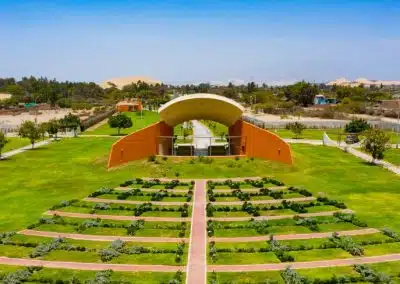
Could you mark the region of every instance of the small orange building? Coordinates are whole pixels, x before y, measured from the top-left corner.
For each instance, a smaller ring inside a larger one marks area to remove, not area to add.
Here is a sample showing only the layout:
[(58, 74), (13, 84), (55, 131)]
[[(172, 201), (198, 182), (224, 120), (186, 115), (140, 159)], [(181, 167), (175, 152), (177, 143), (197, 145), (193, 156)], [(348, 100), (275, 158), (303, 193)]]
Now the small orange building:
[(134, 112), (141, 111), (143, 107), (142, 104), (143, 103), (139, 100), (125, 100), (118, 103), (117, 103), (116, 107), (118, 112)]

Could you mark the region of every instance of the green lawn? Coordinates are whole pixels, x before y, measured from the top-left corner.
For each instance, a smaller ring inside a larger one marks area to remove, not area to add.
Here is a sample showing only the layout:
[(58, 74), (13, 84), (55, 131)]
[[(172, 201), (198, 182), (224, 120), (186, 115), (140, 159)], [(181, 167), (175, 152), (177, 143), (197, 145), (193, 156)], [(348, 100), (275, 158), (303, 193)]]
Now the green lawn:
[(393, 148), (385, 151), (384, 156), (384, 160), (385, 160), (395, 165), (400, 166), (400, 149), (393, 149)]
[[(186, 132), (187, 136), (189, 136), (193, 135), (193, 132), (192, 128), (187, 128), (186, 131), (183, 127), (183, 124), (179, 124), (174, 127), (174, 135), (181, 137), (184, 137), (184, 132)], [(192, 143), (192, 138), (186, 137), (186, 139), (178, 139), (174, 142), (177, 143)]]
[[(280, 275), (280, 271), (265, 271), (263, 272), (230, 272), (216, 273), (218, 282), (219, 283), (245, 284), (252, 283), (250, 284), (257, 283), (284, 283), (284, 282)], [(212, 278), (212, 273), (208, 273), (209, 284), (211, 280)]]
[[(323, 136), (323, 133), (326, 132), (330, 138), (334, 141), (338, 141), (339, 134), (344, 134), (343, 129), (338, 128), (336, 129), (305, 129), (300, 136), (299, 139), (301, 139), (322, 140)], [(295, 136), (292, 131), (285, 129), (270, 129), (268, 130), (275, 133), (278, 135), (283, 138), (295, 138)], [(391, 143), (398, 143), (398, 136), (396, 132), (390, 131), (385, 131), (390, 135), (390, 139)], [(345, 135), (341, 135), (341, 141), (345, 141)]]
[(296, 165), (288, 166), (273, 162), (243, 158), (237, 161), (233, 159), (215, 159), (210, 165), (197, 160), (193, 164), (187, 159), (178, 159), (159, 160), (155, 163), (145, 161), (136, 161), (117, 169), (107, 171), (106, 166), (109, 149), (114, 140), (107, 138), (71, 138), (31, 151), (17, 155), (8, 160), (0, 162), (0, 184), (4, 185), (0, 189), (0, 231), (15, 230), (21, 229), (36, 221), (44, 211), (63, 200), (82, 198), (101, 187), (113, 187), (130, 178), (139, 177), (175, 177), (175, 173), (179, 172), (182, 178), (228, 177), (245, 176), (271, 176), (288, 184), (307, 188), (315, 194), (322, 192), (333, 198), (344, 201), (352, 209), (356, 210), (358, 216), (368, 223), (370, 227), (382, 227), (387, 226), (400, 231), (400, 205), (397, 201), (400, 196), (398, 189), (400, 178), (388, 171), (377, 166), (372, 166), (338, 149), (320, 146), (300, 145), (292, 145)]
[[(35, 273), (29, 278), (29, 282), (24, 282), (27, 283), (54, 283), (58, 280), (65, 281), (62, 283), (68, 283), (74, 276), (79, 279), (83, 284), (87, 280), (93, 280), (97, 271), (74, 270), (64, 269), (60, 269), (44, 268), (39, 271)], [(161, 272), (157, 273), (151, 272), (113, 272), (111, 278), (112, 281), (128, 281), (140, 284), (151, 284), (168, 283), (169, 280), (174, 278), (175, 273), (165, 273)], [(10, 273), (20, 269), (24, 269), (23, 267), (2, 265), (0, 268), (0, 276), (4, 274)], [(183, 274), (183, 282), (184, 280), (185, 274)], [(46, 280), (45, 282), (42, 281)]]
[[(133, 125), (131, 128), (121, 129), (120, 135), (126, 135), (141, 129), (160, 120), (158, 112), (147, 111), (143, 111), (143, 117), (140, 112), (124, 112), (125, 115), (129, 116), (132, 120)], [(81, 134), (94, 135), (117, 135), (117, 129), (111, 128), (107, 123), (93, 130), (86, 131)]]
[(219, 141), (225, 141), (226, 139), (220, 137), (224, 137), (229, 134), (229, 130), (227, 126), (223, 124), (216, 122), (207, 120), (203, 120), (200, 122), (207, 126), (215, 137), (219, 138), (221, 138), (216, 140)]

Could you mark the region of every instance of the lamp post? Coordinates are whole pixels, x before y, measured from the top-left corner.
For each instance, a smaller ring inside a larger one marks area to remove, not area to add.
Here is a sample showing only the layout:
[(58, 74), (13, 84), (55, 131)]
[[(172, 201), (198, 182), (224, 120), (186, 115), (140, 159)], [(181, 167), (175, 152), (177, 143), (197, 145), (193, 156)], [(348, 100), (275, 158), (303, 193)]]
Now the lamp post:
[(400, 140), (400, 98), (397, 102), (398, 108), (397, 107), (398, 116), (397, 131), (397, 149), (399, 148)]

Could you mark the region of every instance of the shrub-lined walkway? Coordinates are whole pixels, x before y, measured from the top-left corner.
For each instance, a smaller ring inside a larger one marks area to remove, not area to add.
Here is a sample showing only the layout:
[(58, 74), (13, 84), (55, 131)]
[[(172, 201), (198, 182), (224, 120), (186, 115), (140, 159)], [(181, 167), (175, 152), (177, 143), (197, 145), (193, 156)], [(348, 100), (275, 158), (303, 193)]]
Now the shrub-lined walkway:
[(83, 234), (65, 233), (53, 232), (49, 231), (27, 230), (23, 230), (17, 233), (24, 235), (45, 237), (56, 238), (65, 238), (77, 240), (98, 241), (111, 241), (120, 240), (128, 242), (133, 242), (156, 243), (172, 243), (185, 242), (185, 243), (189, 242), (189, 238), (179, 238), (157, 237), (138, 237), (116, 236), (111, 236), (93, 235)]
[(194, 202), (193, 207), (192, 222), (191, 237), (187, 270), (187, 284), (205, 284), (207, 279), (206, 270), (207, 272), (207, 254), (206, 247), (207, 249), (206, 220), (206, 182), (203, 180), (198, 180), (195, 184)]

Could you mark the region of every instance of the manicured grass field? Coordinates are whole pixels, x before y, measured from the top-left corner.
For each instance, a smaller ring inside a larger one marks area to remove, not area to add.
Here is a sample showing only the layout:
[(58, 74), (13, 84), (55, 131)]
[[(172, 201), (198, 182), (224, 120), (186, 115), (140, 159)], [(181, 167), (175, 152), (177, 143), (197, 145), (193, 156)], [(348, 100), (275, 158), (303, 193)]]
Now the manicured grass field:
[(393, 149), (393, 148), (385, 151), (384, 156), (384, 160), (385, 160), (395, 165), (400, 166), (400, 149)]
[[(323, 136), (323, 133), (326, 132), (330, 138), (334, 141), (338, 141), (339, 135), (339, 134), (343, 134), (341, 136), (341, 141), (344, 141), (346, 137), (343, 135), (344, 131), (343, 129), (305, 129), (300, 136), (299, 139), (301, 139), (322, 140)], [(295, 136), (292, 131), (285, 129), (270, 129), (268, 130), (276, 134), (283, 138), (295, 138)], [(397, 143), (398, 141), (398, 137), (396, 132), (390, 131), (386, 131), (390, 136), (390, 142), (393, 143)]]
[[(78, 270), (60, 269), (44, 268), (39, 271), (34, 273), (29, 279), (29, 282), (23, 282), (26, 283), (51, 283), (57, 280), (61, 280), (65, 283), (69, 283), (73, 277), (78, 279), (83, 283), (88, 280), (93, 280), (97, 271), (92, 271)], [(167, 283), (175, 277), (175, 273), (165, 273), (161, 272), (157, 273), (151, 272), (113, 272), (111, 276), (111, 281), (128, 281), (141, 284), (152, 284)], [(24, 269), (23, 267), (2, 265), (0, 268), (0, 276), (19, 270)], [(183, 283), (185, 278), (185, 274), (183, 272)]]
[[(143, 111), (143, 117), (140, 112), (124, 112), (125, 115), (129, 116), (132, 120), (133, 125), (131, 128), (121, 129), (120, 135), (126, 135), (141, 129), (160, 120), (158, 112), (147, 111)], [(106, 123), (93, 130), (85, 131), (83, 135), (87, 134), (88, 135), (118, 135), (116, 128), (112, 128)]]
[[(115, 187), (125, 180), (136, 177), (175, 177), (175, 173), (179, 172), (182, 178), (228, 177), (247, 176), (267, 176), (274, 177), (288, 184), (306, 188), (315, 194), (322, 192), (344, 202), (372, 227), (389, 227), (400, 231), (400, 205), (397, 201), (400, 196), (398, 189), (399, 177), (377, 166), (372, 166), (338, 149), (319, 146), (301, 145), (292, 145), (295, 161), (294, 167), (273, 162), (243, 158), (237, 161), (233, 159), (215, 159), (209, 164), (196, 159), (194, 163), (186, 159), (178, 159), (158, 160), (158, 164), (145, 161), (136, 161), (120, 168), (107, 171), (106, 166), (109, 149), (114, 140), (107, 138), (72, 138), (15, 156), (8, 160), (0, 162), (0, 183), (4, 186), (0, 187), (0, 231), (15, 230), (21, 229), (34, 222), (47, 209), (63, 200), (82, 198), (101, 187)], [(32, 170), (33, 165), (36, 170)]]

